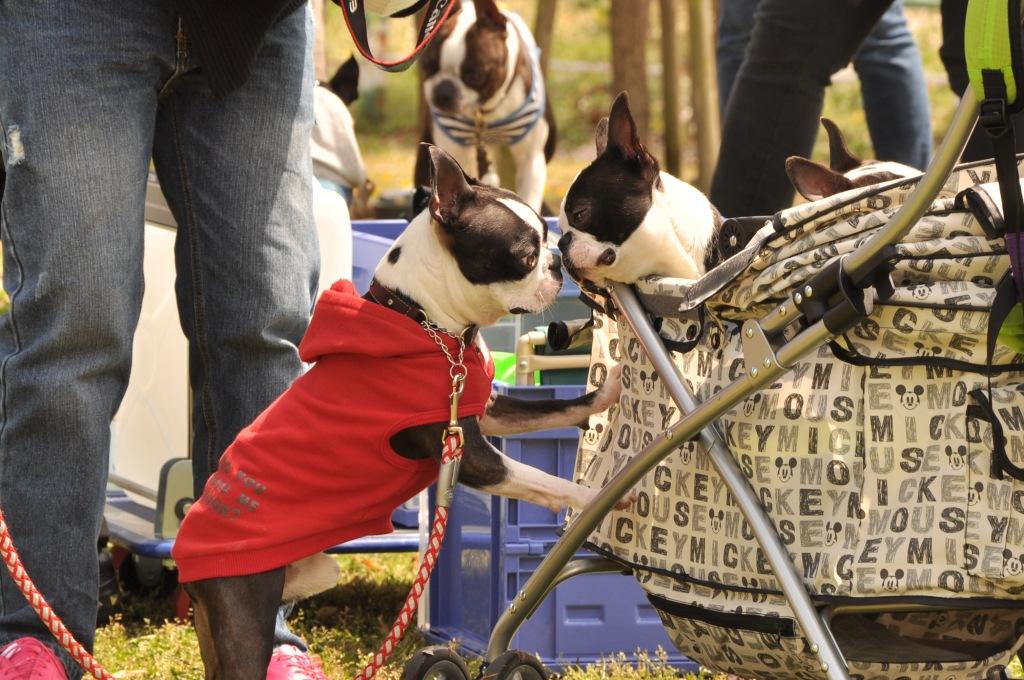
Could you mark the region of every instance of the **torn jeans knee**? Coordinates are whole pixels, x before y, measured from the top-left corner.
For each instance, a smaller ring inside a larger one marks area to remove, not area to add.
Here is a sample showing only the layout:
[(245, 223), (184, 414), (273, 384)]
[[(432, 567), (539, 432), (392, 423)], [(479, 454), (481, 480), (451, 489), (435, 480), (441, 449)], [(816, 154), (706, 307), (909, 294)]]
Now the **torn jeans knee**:
[(16, 166), (25, 160), (25, 155), (20, 126), (15, 124), (7, 126), (4, 142), (6, 159), (6, 164), (10, 167)]

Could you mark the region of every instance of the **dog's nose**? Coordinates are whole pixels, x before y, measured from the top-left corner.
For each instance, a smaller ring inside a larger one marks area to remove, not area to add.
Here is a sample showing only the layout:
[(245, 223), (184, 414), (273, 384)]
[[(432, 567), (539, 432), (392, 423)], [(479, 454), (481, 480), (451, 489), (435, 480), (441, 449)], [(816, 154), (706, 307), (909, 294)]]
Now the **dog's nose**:
[(553, 255), (551, 264), (549, 270), (554, 274), (557, 279), (561, 280), (562, 276), (562, 258), (558, 253), (554, 252), (551, 254)]
[(435, 85), (432, 91), (432, 100), (436, 108), (445, 111), (451, 112), (456, 110), (459, 97), (459, 93), (457, 87), (451, 80), (446, 78)]
[(569, 246), (572, 240), (573, 236), (572, 232), (565, 232), (560, 238), (557, 244), (559, 249), (564, 253)]
[(616, 259), (616, 255), (613, 249), (607, 248), (599, 257), (596, 264), (603, 266), (609, 266), (613, 264)]

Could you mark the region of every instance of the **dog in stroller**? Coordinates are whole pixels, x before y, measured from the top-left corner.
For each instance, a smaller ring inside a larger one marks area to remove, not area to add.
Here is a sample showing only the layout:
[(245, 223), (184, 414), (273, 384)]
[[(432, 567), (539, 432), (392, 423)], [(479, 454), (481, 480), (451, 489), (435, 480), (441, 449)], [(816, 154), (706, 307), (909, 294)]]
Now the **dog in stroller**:
[[(628, 102), (621, 96), (598, 132), (598, 158), (573, 181), (561, 210), (563, 260), (603, 311), (594, 319), (593, 366), (622, 368), (621, 402), (582, 438), (577, 473), (592, 483), (606, 483), (652, 453), (644, 443), (659, 440), (670, 454), (632, 487), (638, 500), (631, 509), (611, 512), (585, 542), (592, 550), (634, 571), (680, 650), (710, 669), (755, 678), (833, 678), (817, 643), (823, 630), (853, 678), (984, 678), (1008, 664), (1024, 643), (1024, 363), (1024, 355), (997, 339), (999, 300), (1011, 282), (1006, 247), (990, 228), (1002, 220), (994, 189), (995, 169), (991, 162), (959, 167), (946, 177), (907, 232), (885, 253), (883, 275), (854, 288), (842, 275), (843, 261), (888, 227), (921, 183), (920, 172), (856, 160), (833, 124), (824, 121), (833, 157), (829, 167), (791, 159), (791, 178), (813, 200), (766, 219), (722, 262), (715, 241), (724, 224), (704, 198), (667, 182), (629, 124)], [(693, 390), (696, 410), (719, 413), (715, 437), (759, 508), (822, 629), (815, 630), (798, 614), (782, 571), (707, 441), (680, 427), (679, 399), (646, 393), (641, 376), (655, 372)], [(787, 353), (787, 344), (812, 331), (827, 343), (803, 355)], [(831, 305), (847, 305), (845, 319), (825, 318)], [(828, 277), (847, 288), (822, 296)], [(665, 419), (643, 420), (637, 413), (666, 413)], [(803, 326), (789, 325), (785, 315), (802, 316)]]

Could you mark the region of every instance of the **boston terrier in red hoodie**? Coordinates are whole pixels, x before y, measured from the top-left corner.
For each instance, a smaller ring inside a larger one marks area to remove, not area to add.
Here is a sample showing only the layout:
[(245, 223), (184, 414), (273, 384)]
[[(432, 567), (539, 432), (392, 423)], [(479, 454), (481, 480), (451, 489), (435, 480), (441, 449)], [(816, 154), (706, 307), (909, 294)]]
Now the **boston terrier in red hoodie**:
[(340, 281), (321, 296), (299, 350), (304, 361), (314, 364), (233, 441), (179, 530), (173, 551), (182, 583), (193, 602), (198, 636), (208, 679), (249, 680), (265, 677), (272, 651), (275, 616), (279, 605), (334, 586), (339, 568), (323, 549), (361, 536), (389, 532), (391, 512), (437, 479), (442, 437), (449, 418), (453, 372), (465, 372), (465, 385), (457, 415), (466, 442), (458, 480), (480, 490), (537, 503), (556, 511), (565, 506), (583, 507), (597, 491), (502, 456), (484, 437), (578, 424), (616, 402), (619, 391), (618, 374), (614, 371), (599, 389), (575, 400), (525, 401), (490, 394), (493, 365), (474, 331), (510, 312), (539, 312), (552, 303), (561, 285), (561, 259), (546, 246), (547, 226), (537, 213), (512, 193), (472, 181), (445, 151), (429, 146), (432, 175), (429, 207), (414, 219), (379, 264), (369, 293), (361, 298), (348, 281)]
[(659, 164), (642, 143), (630, 111), (627, 94), (623, 92), (615, 99), (609, 117), (599, 123), (596, 134), (597, 158), (577, 175), (569, 187), (560, 211), (559, 225), (563, 235), (558, 243), (566, 269), (574, 278), (603, 285), (606, 280), (631, 283), (653, 274), (690, 279), (700, 278), (714, 255), (713, 242), (723, 218), (699, 190), (667, 173), (660, 171)]

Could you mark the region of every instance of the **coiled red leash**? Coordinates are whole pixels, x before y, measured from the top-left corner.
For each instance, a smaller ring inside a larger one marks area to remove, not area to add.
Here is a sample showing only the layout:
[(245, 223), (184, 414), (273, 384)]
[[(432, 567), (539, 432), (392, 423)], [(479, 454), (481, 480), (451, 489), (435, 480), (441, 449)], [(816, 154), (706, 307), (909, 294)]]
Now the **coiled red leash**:
[(446, 433), (442, 455), (442, 472), (439, 478), (437, 500), (430, 537), (414, 581), (403, 606), (392, 627), (372, 659), (356, 677), (356, 680), (368, 680), (374, 676), (392, 654), (412, 622), (420, 599), (434, 569), (445, 535), (451, 497), (451, 493), (444, 495), (442, 487), (446, 468), (457, 465), (463, 453), (461, 430), (457, 435), (450, 432)]
[[(458, 404), (465, 385), (466, 370), (463, 363), (464, 343), (461, 337), (452, 335), (425, 321), (424, 328), (443, 350), (451, 365), (452, 389), (450, 396), (450, 419), (444, 433), (435, 512), (430, 535), (422, 560), (407, 598), (391, 629), (370, 663), (357, 675), (355, 680), (370, 680), (392, 654), (408, 629), (436, 563), (444, 538), (464, 443), (463, 430), (458, 424)], [(0, 555), (13, 579), (36, 614), (61, 645), (82, 668), (98, 680), (115, 680), (75, 638), (40, 593), (26, 571), (11, 538), (2, 510), (0, 510)], [(439, 336), (438, 331), (457, 338), (459, 348), (457, 359), (453, 357)]]
[(11, 538), (2, 510), (0, 510), (0, 555), (15, 583), (39, 618), (61, 645), (83, 669), (98, 680), (114, 680), (114, 676), (104, 669), (86, 649), (79, 643), (46, 601), (44, 597), (38, 590), (26, 571)]
[[(442, 350), (449, 362), (452, 387), (450, 395), (450, 419), (442, 437), (441, 465), (437, 485), (436, 504), (430, 537), (416, 576), (402, 609), (371, 662), (357, 675), (355, 680), (370, 680), (385, 663), (404, 636), (412, 620), (435, 565), (443, 542), (464, 445), (463, 429), (458, 425), (458, 404), (464, 389), (467, 370), (464, 365), (465, 342), (462, 336), (449, 333), (426, 319), (421, 324), (430, 337)], [(454, 357), (442, 337), (443, 333), (457, 342), (458, 350)]]

